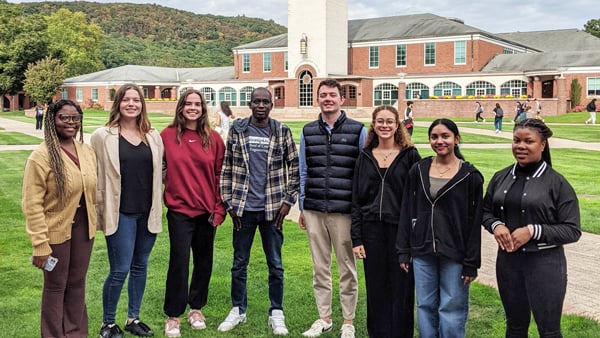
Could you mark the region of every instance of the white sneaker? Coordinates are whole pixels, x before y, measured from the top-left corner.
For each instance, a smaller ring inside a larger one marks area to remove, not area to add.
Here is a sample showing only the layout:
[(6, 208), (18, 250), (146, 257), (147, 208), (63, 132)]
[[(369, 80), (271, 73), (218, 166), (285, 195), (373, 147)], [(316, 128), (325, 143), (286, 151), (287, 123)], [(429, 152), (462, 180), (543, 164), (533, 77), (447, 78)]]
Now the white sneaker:
[(351, 324), (343, 324), (340, 330), (340, 337), (343, 338), (355, 338), (355, 329), (353, 325)]
[(239, 311), (239, 307), (233, 307), (226, 318), (225, 319), (218, 327), (218, 331), (223, 332), (229, 331), (236, 327), (238, 324), (246, 322), (247, 318), (245, 313), (240, 315)]
[(319, 337), (321, 334), (332, 330), (333, 326), (333, 322), (328, 323), (321, 319), (317, 319), (311, 326), (309, 330), (305, 331), (302, 335), (306, 337)]
[(268, 323), (271, 328), (274, 335), (286, 335), (288, 334), (288, 330), (285, 323), (285, 318), (282, 310), (272, 310), (272, 312), (270, 316), (269, 315)]

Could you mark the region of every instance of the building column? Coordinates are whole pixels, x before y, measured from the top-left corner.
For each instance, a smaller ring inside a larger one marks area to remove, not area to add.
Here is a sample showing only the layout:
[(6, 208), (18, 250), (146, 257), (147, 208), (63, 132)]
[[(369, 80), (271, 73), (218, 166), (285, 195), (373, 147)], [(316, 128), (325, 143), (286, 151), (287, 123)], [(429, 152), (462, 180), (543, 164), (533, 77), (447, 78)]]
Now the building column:
[(398, 95), (397, 108), (399, 112), (401, 108), (405, 106), (406, 98), (406, 82), (402, 81), (399, 81), (397, 85), (398, 89)]
[(171, 90), (170, 94), (170, 98), (173, 100), (176, 100), (177, 98), (177, 87), (172, 87)]
[(157, 99), (161, 98), (160, 87), (161, 86), (155, 86), (154, 91), (154, 98)]
[(562, 114), (567, 112), (569, 108), (567, 100), (568, 98), (568, 91), (566, 77), (562, 76), (556, 77), (557, 89), (557, 114)]
[(540, 78), (541, 77), (535, 76), (533, 79), (533, 89), (532, 94), (533, 98), (541, 98), (542, 96), (542, 84)]

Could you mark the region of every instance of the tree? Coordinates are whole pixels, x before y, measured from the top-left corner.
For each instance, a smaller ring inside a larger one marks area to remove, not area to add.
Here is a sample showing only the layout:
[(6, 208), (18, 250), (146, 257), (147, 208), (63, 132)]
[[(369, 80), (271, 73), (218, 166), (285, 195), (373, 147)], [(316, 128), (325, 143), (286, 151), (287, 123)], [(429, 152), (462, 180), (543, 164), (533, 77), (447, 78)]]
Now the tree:
[(580, 105), (582, 88), (577, 78), (576, 78), (572, 80), (571, 85), (571, 103), (573, 107)]
[(29, 64), (29, 65), (25, 73), (25, 79), (23, 89), (32, 99), (38, 103), (49, 103), (59, 90), (65, 77), (66, 71), (65, 65), (59, 60), (47, 56), (34, 64)]
[(47, 53), (47, 48), (46, 23), (41, 15), (36, 15), (22, 16), (18, 6), (0, 2), (0, 94), (10, 93), (14, 94), (22, 90), (25, 70), (27, 69), (28, 64), (33, 63), (44, 57)]
[(599, 38), (600, 38), (600, 19), (591, 19), (585, 24), (584, 25), (584, 30), (589, 33)]
[(103, 33), (100, 27), (96, 24), (88, 22), (85, 14), (81, 12), (72, 12), (67, 9), (62, 8), (47, 17), (47, 32), (49, 40), (48, 50), (50, 55), (55, 58), (62, 60), (66, 67), (67, 73), (67, 77), (90, 73), (104, 69), (104, 66), (99, 57), (99, 48), (103, 37)]

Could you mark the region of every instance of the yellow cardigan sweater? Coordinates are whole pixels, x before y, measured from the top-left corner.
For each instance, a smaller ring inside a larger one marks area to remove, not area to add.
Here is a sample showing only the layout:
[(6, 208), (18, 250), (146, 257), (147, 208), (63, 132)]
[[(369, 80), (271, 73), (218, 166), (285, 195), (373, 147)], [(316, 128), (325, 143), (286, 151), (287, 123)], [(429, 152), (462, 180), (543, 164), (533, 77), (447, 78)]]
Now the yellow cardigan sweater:
[(97, 181), (96, 158), (94, 151), (87, 145), (74, 141), (81, 169), (63, 152), (62, 153), (66, 175), (66, 205), (60, 205), (57, 193), (57, 188), (51, 168), (47, 146), (43, 143), (31, 153), (27, 161), (24, 172), (22, 192), (22, 209), (26, 219), (26, 228), (32, 243), (34, 256), (42, 256), (52, 254), (50, 244), (60, 244), (70, 239), (73, 220), (79, 204), (82, 194), (84, 194), (86, 203), (89, 228), (89, 239), (94, 238), (97, 224), (96, 199)]

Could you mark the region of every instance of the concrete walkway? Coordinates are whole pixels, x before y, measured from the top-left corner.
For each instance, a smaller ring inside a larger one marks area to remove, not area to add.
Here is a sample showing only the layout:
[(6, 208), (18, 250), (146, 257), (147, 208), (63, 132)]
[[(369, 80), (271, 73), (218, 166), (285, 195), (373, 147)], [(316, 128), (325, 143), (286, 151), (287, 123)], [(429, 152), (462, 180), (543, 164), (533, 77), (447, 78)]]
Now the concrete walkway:
[[(584, 233), (578, 242), (565, 246), (568, 264), (568, 276), (569, 280), (564, 308), (565, 313), (587, 316), (600, 322), (600, 235)], [(495, 264), (497, 245), (492, 235), (484, 230), (482, 234), (482, 266), (479, 272), (478, 282), (491, 286), (496, 287)], [(43, 132), (35, 129), (33, 124), (15, 121), (10, 119), (0, 118), (0, 126), (6, 132), (18, 132), (41, 138), (43, 138)], [(551, 148), (575, 148), (589, 150), (600, 151), (600, 142), (589, 143), (562, 139), (550, 138)], [(493, 124), (489, 123), (491, 129), (487, 130), (460, 126), (461, 132), (502, 137), (512, 139), (511, 127), (507, 125), (504, 133), (496, 134), (493, 130)], [(7, 146), (0, 145), (0, 151), (15, 150), (33, 150), (38, 145), (29, 145)], [(510, 149), (510, 144), (471, 145), (466, 144), (460, 146), (466, 148), (503, 148)], [(298, 221), (299, 212), (296, 203), (287, 218), (295, 222)], [(427, 122), (417, 122), (418, 126), (429, 127)], [(428, 148), (429, 144), (418, 145), (419, 148)], [(89, 143), (89, 135), (85, 134), (84, 139)]]

